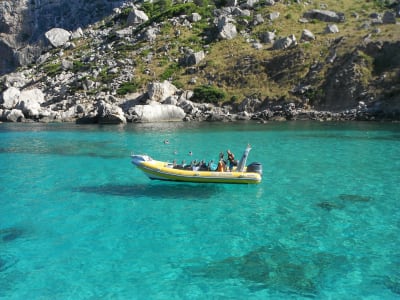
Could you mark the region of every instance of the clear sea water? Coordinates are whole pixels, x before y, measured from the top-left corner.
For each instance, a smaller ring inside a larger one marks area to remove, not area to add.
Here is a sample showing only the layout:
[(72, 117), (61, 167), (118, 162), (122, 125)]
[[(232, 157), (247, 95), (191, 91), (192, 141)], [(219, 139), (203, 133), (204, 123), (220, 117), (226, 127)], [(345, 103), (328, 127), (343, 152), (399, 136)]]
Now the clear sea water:
[[(400, 299), (400, 124), (376, 123), (341, 123), (285, 122), (264, 124), (246, 123), (187, 123), (135, 124), (124, 126), (87, 126), (68, 124), (0, 124), (0, 299)], [(150, 180), (130, 164), (130, 153), (146, 153), (159, 160), (217, 159), (219, 152), (231, 149), (239, 158), (248, 142), (252, 145), (249, 161), (262, 162), (264, 170), (263, 182), (258, 185), (185, 184)]]

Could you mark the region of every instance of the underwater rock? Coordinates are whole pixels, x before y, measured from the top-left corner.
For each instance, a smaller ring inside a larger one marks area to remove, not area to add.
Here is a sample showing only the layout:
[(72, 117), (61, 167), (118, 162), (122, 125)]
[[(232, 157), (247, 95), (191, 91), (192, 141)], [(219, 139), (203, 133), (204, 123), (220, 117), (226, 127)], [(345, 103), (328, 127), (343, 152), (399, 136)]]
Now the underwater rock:
[(9, 242), (14, 240), (18, 238), (23, 235), (24, 231), (22, 229), (13, 227), (8, 228), (0, 229), (0, 235), (1, 241), (5, 242)]
[(248, 288), (253, 291), (258, 291), (263, 289), (267, 289), (281, 293), (300, 295), (302, 297), (317, 297), (320, 289), (324, 282), (330, 282), (335, 279), (330, 277), (334, 274), (345, 273), (348, 267), (348, 257), (325, 252), (317, 252), (313, 253), (299, 248), (286, 248), (279, 245), (277, 246), (262, 246), (242, 256), (236, 257), (229, 257), (220, 261), (209, 263), (204, 266), (193, 266), (185, 268), (193, 276), (201, 276), (220, 280), (235, 279), (247, 282)]
[(328, 211), (331, 211), (333, 209), (343, 209), (344, 207), (345, 206), (337, 203), (324, 201), (319, 203), (318, 202), (317, 206)]
[(353, 202), (368, 202), (372, 200), (373, 198), (369, 196), (365, 196), (352, 194), (341, 194), (339, 197), (341, 200)]
[(400, 278), (395, 278), (395, 279), (390, 276), (385, 276), (383, 282), (384, 286), (387, 288), (392, 292), (398, 295), (400, 295)]
[(8, 255), (4, 256), (5, 255), (1, 256), (0, 257), (0, 272), (3, 272), (15, 265), (17, 263), (17, 259), (16, 259), (12, 256)]
[(296, 294), (308, 297), (313, 297), (318, 294), (318, 284), (321, 279), (320, 277), (324, 272), (318, 264), (314, 262), (312, 256), (302, 257), (298, 257), (298, 253), (294, 254), (297, 250), (289, 251), (279, 246), (273, 247), (263, 246), (240, 257), (232, 257), (219, 261), (211, 263), (203, 267), (192, 267), (188, 269), (192, 275), (208, 277), (221, 280), (233, 278), (247, 281), (250, 290), (270, 289), (285, 293)]

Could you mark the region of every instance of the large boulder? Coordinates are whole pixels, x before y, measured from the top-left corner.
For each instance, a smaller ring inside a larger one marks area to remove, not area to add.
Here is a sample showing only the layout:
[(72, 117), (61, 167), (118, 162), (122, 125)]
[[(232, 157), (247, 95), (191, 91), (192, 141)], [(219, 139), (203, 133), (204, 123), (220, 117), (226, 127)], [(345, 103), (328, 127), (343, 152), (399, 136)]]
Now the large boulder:
[(133, 121), (138, 122), (155, 122), (176, 121), (182, 121), (185, 116), (185, 112), (180, 108), (176, 106), (172, 105), (162, 105), (156, 102), (152, 102), (147, 105), (136, 105), (130, 109), (130, 113), (133, 117)]
[(275, 36), (275, 32), (265, 32), (261, 33), (259, 37), (261, 42), (264, 43), (268, 44), (272, 44), (274, 42)]
[(345, 18), (343, 13), (337, 13), (333, 11), (314, 9), (304, 13), (304, 18), (311, 19), (315, 19), (326, 22), (344, 22)]
[(68, 31), (64, 29), (60, 28), (53, 28), (45, 33), (45, 36), (52, 46), (56, 48), (63, 46), (68, 42), (71, 36), (71, 33)]
[(228, 17), (224, 16), (223, 16), (219, 18), (218, 17), (217, 26), (219, 33), (218, 32), (218, 37), (222, 39), (232, 39), (236, 37), (237, 33), (236, 26), (233, 24), (234, 20)]
[(268, 14), (267, 15), (267, 19), (271, 21), (274, 21), (278, 19), (280, 15), (280, 13), (278, 12), (272, 12)]
[(25, 116), (32, 117), (38, 117), (41, 115), (42, 111), (41, 105), (44, 101), (44, 96), (43, 92), (39, 89), (35, 88), (36, 89), (25, 90), (21, 91), (21, 92), (19, 97), (18, 108), (22, 110), (25, 115)]
[(18, 109), (13, 109), (9, 111), (6, 111), (5, 115), (5, 119), (10, 122), (20, 122), (25, 120), (25, 117), (22, 111)]
[(11, 73), (5, 76), (4, 75), (4, 80), (3, 82), (5, 87), (10, 87), (23, 88), (28, 82), (28, 81), (22, 73), (17, 73), (19, 72), (15, 73)]
[(325, 29), (325, 33), (339, 33), (339, 29), (337, 25), (335, 24), (328, 24), (326, 28)]
[(303, 29), (302, 34), (300, 40), (303, 41), (311, 41), (315, 40), (315, 36), (311, 31), (307, 29)]
[(154, 82), (149, 84), (148, 87), (147, 92), (149, 96), (150, 100), (161, 102), (165, 100), (167, 98), (173, 95), (177, 92), (178, 89), (171, 83), (169, 81), (165, 80), (164, 82)]
[(124, 115), (123, 110), (118, 106), (107, 103), (105, 101), (101, 100), (102, 101), (98, 101), (97, 105), (98, 119), (98, 123), (103, 124), (122, 124), (126, 123), (126, 119)]
[(276, 40), (273, 45), (273, 49), (278, 50), (286, 49), (297, 45), (297, 41), (294, 35), (293, 35), (286, 37)]
[(197, 13), (192, 13), (190, 17), (189, 18), (190, 21), (193, 22), (197, 22), (201, 20), (201, 15)]
[(20, 93), (21, 93), (19, 89), (14, 87), (10, 87), (3, 92), (2, 100), (2, 104), (3, 108), (10, 109), (14, 108), (18, 102), (19, 101)]
[(184, 66), (191, 66), (196, 65), (202, 61), (205, 57), (205, 54), (203, 50), (200, 50), (202, 51), (189, 53), (183, 57), (180, 61), (180, 64)]
[(135, 9), (131, 11), (128, 16), (127, 22), (129, 26), (141, 24), (149, 20), (149, 19), (145, 12)]
[(394, 12), (386, 11), (383, 16), (382, 20), (383, 24), (396, 24), (397, 20), (396, 22), (396, 14)]

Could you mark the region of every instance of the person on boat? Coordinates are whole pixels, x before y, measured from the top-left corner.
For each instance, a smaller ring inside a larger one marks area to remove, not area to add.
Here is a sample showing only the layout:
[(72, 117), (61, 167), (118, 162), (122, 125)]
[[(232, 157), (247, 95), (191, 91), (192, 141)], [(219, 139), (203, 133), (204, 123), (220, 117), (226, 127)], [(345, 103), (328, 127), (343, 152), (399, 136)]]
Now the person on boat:
[(226, 167), (225, 163), (223, 159), (220, 159), (218, 163), (217, 170), (218, 172), (222, 172), (225, 171)]
[(219, 154), (219, 159), (222, 160), (220, 159), (224, 160), (224, 153), (221, 151)]
[(216, 171), (217, 169), (217, 165), (213, 163), (215, 162), (212, 160), (210, 160), (207, 167), (208, 167), (208, 171)]
[(229, 170), (232, 171), (233, 167), (237, 165), (237, 160), (235, 160), (235, 157), (233, 153), (228, 149), (227, 152), (229, 164)]

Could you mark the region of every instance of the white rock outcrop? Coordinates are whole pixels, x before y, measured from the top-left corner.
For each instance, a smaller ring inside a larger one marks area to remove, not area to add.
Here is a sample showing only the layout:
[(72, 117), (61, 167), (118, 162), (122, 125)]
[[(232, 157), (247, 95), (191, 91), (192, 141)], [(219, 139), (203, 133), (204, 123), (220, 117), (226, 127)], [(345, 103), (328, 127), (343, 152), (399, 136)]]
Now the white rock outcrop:
[(150, 100), (160, 102), (164, 101), (167, 98), (175, 94), (176, 93), (178, 89), (171, 83), (166, 80), (162, 82), (154, 82), (149, 84), (148, 86), (148, 90), (147, 90)]
[(71, 33), (68, 31), (64, 29), (60, 28), (53, 28), (45, 33), (45, 36), (52, 46), (56, 48), (63, 46), (68, 42), (71, 36)]
[(237, 30), (235, 24), (233, 24), (234, 20), (228, 17), (224, 16), (223, 16), (219, 18), (218, 17), (217, 26), (219, 32), (218, 37), (222, 39), (227, 39), (229, 40), (235, 38), (237, 35)]
[(132, 115), (134, 115), (137, 122), (154, 122), (177, 121), (182, 121), (186, 114), (181, 108), (173, 105), (163, 105), (156, 102), (152, 102), (147, 105), (137, 105), (133, 107), (132, 111)]
[(19, 103), (18, 101), (17, 107), (21, 109), (26, 116), (33, 117), (39, 117), (41, 114), (42, 110), (41, 105), (44, 101), (44, 96), (43, 92), (39, 89), (35, 88), (36, 89), (25, 90), (21, 91), (19, 98)]
[(135, 9), (130, 12), (130, 13), (127, 20), (128, 25), (136, 25), (141, 24), (145, 22), (149, 19), (145, 12), (142, 11), (137, 9)]
[(20, 96), (20, 91), (19, 89), (14, 87), (10, 87), (3, 92), (3, 94), (2, 98), (3, 98), (2, 106), (7, 109), (11, 109), (15, 107), (19, 100)]

